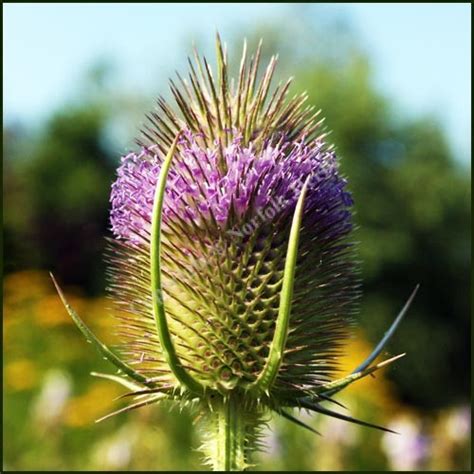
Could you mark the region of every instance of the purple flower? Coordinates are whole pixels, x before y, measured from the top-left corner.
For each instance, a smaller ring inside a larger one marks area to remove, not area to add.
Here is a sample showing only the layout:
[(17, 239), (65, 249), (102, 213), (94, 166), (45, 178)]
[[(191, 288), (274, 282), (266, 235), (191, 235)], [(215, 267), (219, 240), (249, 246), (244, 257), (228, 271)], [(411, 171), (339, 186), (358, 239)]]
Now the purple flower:
[[(350, 195), (345, 189), (345, 180), (339, 175), (335, 152), (327, 150), (323, 141), (317, 140), (307, 144), (302, 140), (296, 143), (280, 141), (274, 145), (269, 144), (259, 151), (251, 141), (244, 147), (241, 134), (235, 130), (227, 146), (220, 148), (218, 142), (207, 148), (200, 147), (199, 138), (188, 129), (180, 143), (180, 149), (168, 177), (168, 189), (164, 200), (163, 219), (165, 224), (178, 220), (201, 227), (216, 226), (224, 230), (244, 225), (257, 216), (265, 215), (265, 208), (271, 204), (278, 204), (274, 217), (291, 214), (302, 186), (307, 177), (311, 175), (306, 203), (308, 217), (315, 225), (343, 220), (333, 237), (339, 237), (351, 229), (350, 212), (344, 212), (352, 203)], [(149, 231), (156, 183), (164, 157), (156, 145), (141, 149), (139, 153), (130, 153), (122, 158), (117, 180), (112, 184), (111, 203), (111, 219), (112, 231), (117, 238), (132, 242), (140, 241), (141, 230)], [(331, 215), (326, 215), (331, 208)]]
[[(351, 247), (346, 238), (352, 229), (351, 198), (346, 188), (346, 181), (340, 174), (335, 154), (320, 137), (302, 135), (296, 140), (290, 140), (280, 132), (261, 141), (245, 140), (238, 128), (225, 131), (223, 137), (204, 143), (202, 133), (193, 133), (189, 126), (184, 129), (168, 175), (162, 215), (165, 246), (162, 256), (162, 265), (166, 280), (163, 287), (175, 325), (176, 339), (185, 350), (177, 349), (178, 354), (192, 363), (196, 376), (205, 383), (221, 385), (220, 372), (229, 366), (233, 386), (255, 380), (265, 363), (274, 332), (290, 227), (296, 204), (305, 180), (309, 178), (305, 203), (292, 316), (284, 361), (274, 391), (303, 393), (328, 381), (337, 367), (336, 357), (345, 340), (358, 292)], [(165, 153), (158, 143), (152, 143), (123, 157), (111, 195), (111, 226), (121, 248), (114, 252), (112, 292), (123, 308), (128, 308), (126, 320), (134, 319), (145, 332), (153, 333), (153, 327), (144, 323), (151, 312), (147, 286), (129, 286), (129, 278), (140, 272), (140, 279), (149, 278), (138, 261), (137, 248), (148, 254), (155, 189)], [(138, 370), (151, 377), (155, 371), (142, 357), (142, 350), (133, 355), (129, 347), (141, 346), (142, 334), (131, 333), (125, 338), (124, 347)], [(193, 336), (196, 332), (206, 336), (197, 347)], [(227, 347), (226, 358), (220, 353)], [(248, 344), (255, 346), (249, 353)]]
[(214, 80), (208, 62), (197, 57), (187, 80), (178, 75), (179, 85), (170, 82), (177, 108), (158, 98), (158, 111), (150, 114), (138, 150), (123, 157), (112, 187), (110, 220), (113, 236), (108, 251), (110, 292), (117, 306), (121, 341), (118, 355), (99, 342), (60, 295), (80, 330), (124, 376), (100, 375), (131, 388), (136, 401), (123, 411), (164, 400), (197, 407), (203, 417), (208, 436), (203, 448), (214, 468), (238, 470), (248, 467), (248, 453), (255, 448), (267, 412), (272, 411), (314, 431), (286, 410), (299, 407), (376, 428), (322, 406), (329, 396), (395, 359), (370, 367), (405, 312), (406, 308), (371, 355), (350, 376), (334, 381), (340, 355), (349, 336), (359, 295), (359, 280), (351, 238), (353, 201), (339, 169), (335, 152), (325, 139), (318, 113), (304, 106), (305, 94), (287, 100), (289, 81), (271, 90), (271, 80), (277, 59), (273, 58), (258, 81), (259, 49), (249, 62), (245, 47), (235, 87), (230, 87), (226, 55), (218, 39), (218, 81)]

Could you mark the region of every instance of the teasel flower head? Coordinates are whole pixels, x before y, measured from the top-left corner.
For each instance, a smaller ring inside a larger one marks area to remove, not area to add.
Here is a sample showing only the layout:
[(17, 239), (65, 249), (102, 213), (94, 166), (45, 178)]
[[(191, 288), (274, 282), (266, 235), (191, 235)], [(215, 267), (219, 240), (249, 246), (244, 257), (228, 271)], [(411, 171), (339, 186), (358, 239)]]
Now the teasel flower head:
[(113, 238), (109, 239), (108, 257), (111, 294), (118, 308), (118, 333), (122, 343), (113, 351), (98, 341), (60, 294), (74, 320), (89, 340), (120, 370), (120, 375), (95, 374), (128, 386), (133, 403), (116, 413), (167, 400), (197, 410), (205, 439), (202, 448), (208, 462), (217, 470), (243, 470), (250, 465), (250, 453), (259, 447), (259, 433), (272, 412), (314, 431), (292, 414), (292, 408), (301, 408), (369, 426), (373, 426), (327, 407), (337, 391), (399, 357), (372, 365), (405, 313), (414, 293), (374, 352), (348, 376), (339, 378), (338, 361), (351, 334), (361, 286), (352, 235), (352, 200), (332, 146), (328, 144), (318, 112), (305, 104), (306, 93), (287, 99), (290, 81), (270, 87), (277, 59), (273, 56), (263, 74), (259, 76), (261, 45), (249, 60), (245, 45), (236, 80), (229, 79), (227, 56), (217, 37), (217, 78), (206, 60), (195, 53), (194, 61), (189, 60), (189, 77), (170, 81), (175, 106), (160, 97), (157, 111), (150, 114), (137, 150), (123, 157), (112, 187), (110, 220)]

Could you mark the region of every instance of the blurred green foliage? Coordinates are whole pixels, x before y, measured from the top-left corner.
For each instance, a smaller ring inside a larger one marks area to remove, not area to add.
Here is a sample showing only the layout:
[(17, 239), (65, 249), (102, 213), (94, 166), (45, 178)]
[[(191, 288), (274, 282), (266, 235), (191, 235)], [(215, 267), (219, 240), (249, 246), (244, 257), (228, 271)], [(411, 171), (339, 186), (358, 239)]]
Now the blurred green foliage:
[(114, 164), (110, 153), (102, 143), (101, 136), (106, 125), (107, 110), (93, 103), (85, 103), (78, 106), (68, 106), (54, 114), (36, 134), (23, 136), (21, 131), (15, 129), (4, 132), (5, 151), (4, 186), (5, 210), (4, 215), (5, 231), (5, 266), (8, 271), (29, 268), (44, 268), (57, 271), (69, 281), (85, 286), (91, 290), (102, 285), (102, 260), (99, 256), (103, 247), (103, 238), (107, 224), (107, 205), (110, 183), (113, 176)]
[[(92, 420), (114, 405), (103, 402), (119, 394), (92, 380), (87, 374), (103, 365), (70, 325), (57, 314), (63, 314), (43, 276), (25, 278), (27, 269), (53, 270), (66, 286), (85, 289), (86, 295), (79, 295), (86, 310), (95, 300), (85, 298), (102, 294), (104, 285), (102, 254), (107, 227), (108, 196), (119, 156), (107, 142), (107, 134), (117, 117), (116, 96), (105, 101), (102, 75), (93, 88), (85, 87), (80, 99), (56, 111), (44, 124), (34, 130), (8, 124), (4, 129), (4, 265), (11, 287), (5, 289), (6, 336), (6, 461), (8, 469), (105, 469), (196, 468), (198, 456), (190, 450), (195, 442), (188, 415), (149, 410), (116, 419), (108, 425), (94, 426)], [(435, 447), (435, 434), (451, 415), (451, 407), (469, 401), (469, 366), (470, 170), (455, 162), (440, 124), (432, 117), (408, 119), (373, 86), (373, 72), (368, 59), (350, 36), (331, 48), (326, 38), (324, 55), (319, 55), (311, 48), (313, 32), (307, 30), (308, 45), (292, 46), (284, 29), (264, 28), (262, 33), (271, 49), (290, 59), (281, 68), (297, 78), (293, 91), (307, 89), (310, 102), (321, 108), (354, 196), (364, 284), (360, 323), (370, 341), (379, 339), (417, 282), (422, 287), (408, 316), (389, 346), (398, 352), (408, 352), (408, 359), (387, 373), (390, 404), (381, 396), (374, 401), (364, 395), (354, 396), (354, 414), (376, 422), (393, 419), (395, 405), (412, 414), (407, 423), (429, 425), (427, 440)], [(379, 433), (346, 430), (323, 441), (278, 421), (276, 435), (270, 442), (270, 454), (261, 456), (262, 469), (381, 469), (396, 468), (381, 444)], [(56, 376), (69, 389), (74, 403), (66, 401), (66, 418), (60, 424), (41, 422), (36, 408), (48, 383)], [(448, 441), (450, 452), (443, 451), (411, 467), (463, 469), (468, 465), (467, 442)], [(103, 452), (128, 449), (133, 443), (133, 459), (115, 466)], [(41, 286), (40, 296), (16, 295), (18, 288), (33, 288)], [(101, 328), (99, 312), (90, 319), (91, 326)], [(67, 410), (83, 413), (80, 420)], [(83, 455), (85, 447), (89, 453), (86, 462)], [(324, 457), (326, 447), (333, 456)]]

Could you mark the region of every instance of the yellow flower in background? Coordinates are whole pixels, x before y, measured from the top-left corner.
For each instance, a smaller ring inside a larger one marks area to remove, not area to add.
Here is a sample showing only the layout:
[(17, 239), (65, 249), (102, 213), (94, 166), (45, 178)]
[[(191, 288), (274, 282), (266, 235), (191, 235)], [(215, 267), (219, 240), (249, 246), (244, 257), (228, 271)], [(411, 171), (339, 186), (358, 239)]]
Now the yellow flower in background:
[[(36, 310), (34, 314), (35, 319), (38, 325), (43, 326), (55, 326), (63, 324), (70, 324), (70, 317), (68, 321), (68, 319), (61, 311), (61, 307), (54, 295), (51, 294), (43, 296), (37, 303), (36, 306)], [(78, 303), (81, 301), (75, 298)]]
[(4, 371), (4, 381), (7, 388), (16, 391), (27, 390), (35, 386), (38, 379), (39, 374), (37, 366), (33, 361), (23, 358), (21, 359), (17, 359), (7, 364)]
[(67, 426), (74, 427), (81, 427), (90, 425), (113, 405), (113, 399), (120, 395), (122, 391), (119, 387), (105, 382), (97, 382), (90, 386), (86, 393), (70, 399), (65, 407), (64, 422)]
[[(84, 318), (89, 321), (96, 329), (97, 334), (106, 341), (110, 343), (114, 341), (114, 333), (110, 330), (114, 324), (114, 318), (117, 314), (116, 309), (111, 308), (111, 303), (109, 298), (105, 297), (99, 297), (87, 300), (87, 308), (84, 314), (88, 317)], [(65, 317), (69, 316), (65, 312)], [(69, 318), (71, 322), (72, 323), (71, 317)], [(108, 315), (105, 318), (104, 315)]]
[(51, 285), (48, 279), (47, 273), (40, 270), (25, 270), (7, 275), (4, 280), (4, 306), (12, 306), (16, 304), (23, 304), (28, 300), (33, 300), (38, 298), (47, 293), (51, 293)]
[[(64, 311), (61, 303), (58, 299), (48, 273), (40, 270), (29, 270), (14, 273), (7, 276), (4, 282), (4, 340), (8, 344), (11, 339), (9, 335), (11, 328), (25, 320), (43, 327), (53, 327), (63, 325), (71, 325), (72, 321)], [(86, 320), (91, 322), (101, 335), (111, 338), (109, 328), (113, 318), (108, 317), (104, 318), (104, 312), (113, 313), (106, 297), (87, 299), (69, 291), (68, 297), (72, 304), (86, 314)]]

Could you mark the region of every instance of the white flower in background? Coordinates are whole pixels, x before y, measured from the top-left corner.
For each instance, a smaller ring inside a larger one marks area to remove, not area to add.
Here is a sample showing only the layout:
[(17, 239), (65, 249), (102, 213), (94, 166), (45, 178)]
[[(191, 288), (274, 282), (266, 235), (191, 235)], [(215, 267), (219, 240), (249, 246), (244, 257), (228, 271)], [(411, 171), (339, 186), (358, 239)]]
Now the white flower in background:
[(446, 431), (448, 435), (453, 441), (457, 442), (461, 442), (466, 440), (470, 436), (471, 428), (471, 412), (470, 407), (466, 406), (461, 406), (453, 409), (448, 416), (446, 422)]
[(114, 470), (127, 469), (130, 462), (133, 451), (133, 447), (137, 439), (137, 430), (132, 426), (127, 424), (112, 436), (106, 438), (97, 446), (93, 453), (94, 463), (104, 470)]
[(429, 450), (428, 439), (422, 432), (419, 422), (408, 415), (405, 415), (398, 418), (389, 425), (389, 428), (401, 434), (398, 436), (392, 436), (384, 435), (382, 439), (382, 449), (388, 458), (391, 469), (403, 471), (418, 470), (421, 466), (422, 462), (426, 459)]
[(34, 420), (40, 427), (45, 428), (52, 426), (59, 422), (72, 389), (72, 385), (70, 377), (66, 372), (56, 369), (51, 369), (46, 374), (41, 391), (33, 405), (32, 411)]

